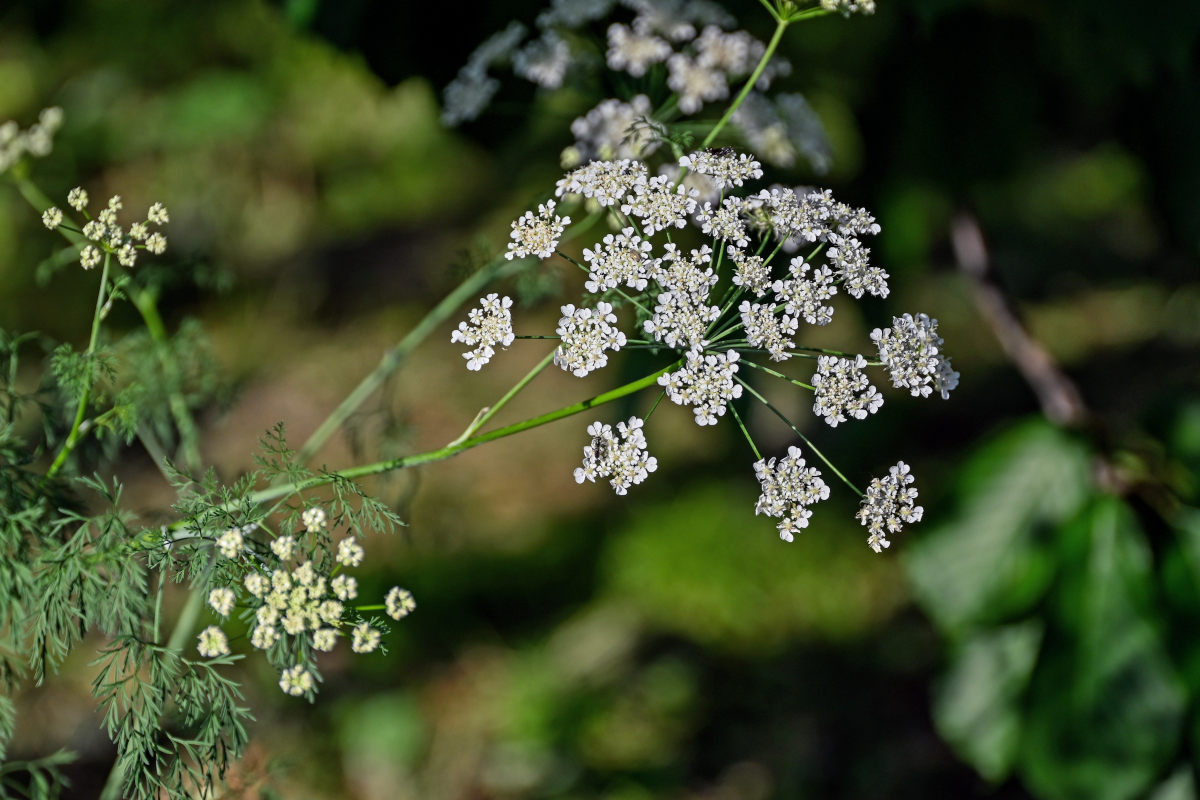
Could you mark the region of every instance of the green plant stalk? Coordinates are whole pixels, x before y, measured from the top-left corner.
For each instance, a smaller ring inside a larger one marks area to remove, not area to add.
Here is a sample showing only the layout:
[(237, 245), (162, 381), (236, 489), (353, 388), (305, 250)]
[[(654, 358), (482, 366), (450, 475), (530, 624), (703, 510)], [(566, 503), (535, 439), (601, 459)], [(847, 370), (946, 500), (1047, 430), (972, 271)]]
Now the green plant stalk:
[(647, 376), (590, 398), (541, 415), (429, 451), (350, 468), (301, 481), (271, 486), (248, 496), (249, 503), (260, 503), (286, 496), (294, 492), (326, 485), (340, 479), (355, 479), (389, 472), (447, 459), (469, 449), (559, 420), (608, 403), (657, 384), (657, 379), (678, 366), (678, 361)]
[(182, 380), (177, 365), (169, 356), (168, 346), (169, 340), (165, 326), (157, 307), (155, 292), (149, 288), (130, 294), (131, 301), (140, 313), (153, 342), (159, 366), (168, 381), (168, 404), (180, 435), (180, 443), (185, 464), (193, 471), (202, 469), (202, 460), (198, 447), (199, 433), (191, 414), (181, 393)]
[(767, 64), (773, 56), (791, 20), (776, 17), (776, 28), (764, 52), (757, 65), (738, 95), (715, 126), (711, 129), (701, 144), (701, 149), (707, 148), (727, 123), (759, 80)]
[(750, 435), (746, 426), (743, 421), (734, 404), (730, 401), (728, 407), (751, 448), (754, 453), (757, 460), (762, 460), (762, 456)]
[[(70, 454), (78, 444), (80, 437), (80, 430), (83, 422), (91, 392), (93, 378), (91, 365), (89, 363), (87, 377), (72, 426), (62, 447), (46, 473), (46, 480), (53, 478), (61, 469)], [(95, 351), (104, 306), (111, 260), (111, 254), (106, 251), (88, 345), (85, 355), (90, 357)]]
[(385, 352), (379, 363), (346, 397), (309, 437), (297, 452), (302, 463), (312, 457), (345, 422), (400, 366), (412, 351), (468, 299), (493, 280), (513, 274), (526, 266), (524, 261), (510, 261), (499, 255), (470, 276), (427, 313), (419, 323), (393, 347)]
[(811, 391), (815, 391), (814, 387), (808, 384), (802, 382), (775, 370), (745, 359), (741, 359), (737, 362), (762, 371), (775, 377), (780, 378), (792, 384)]
[(840, 479), (859, 496), (864, 496), (864, 493), (848, 480), (840, 470), (817, 448), (811, 442), (782, 412), (755, 390), (749, 383), (742, 379), (734, 376), (737, 381), (751, 394), (761, 402), (785, 423), (793, 432), (797, 434), (810, 450), (820, 458), (832, 471)]
[(453, 444), (459, 443), (467, 439), (480, 429), (515, 396), (551, 363), (558, 349), (557, 347), (549, 353), (517, 383), (498, 401), (492, 406), (484, 411), (467, 429)]

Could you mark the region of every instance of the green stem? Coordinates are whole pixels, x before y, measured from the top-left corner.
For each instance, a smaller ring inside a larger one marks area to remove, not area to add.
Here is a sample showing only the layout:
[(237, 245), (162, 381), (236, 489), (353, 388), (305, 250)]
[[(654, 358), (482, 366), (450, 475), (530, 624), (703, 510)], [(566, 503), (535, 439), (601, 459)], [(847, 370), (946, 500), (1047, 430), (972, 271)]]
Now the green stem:
[(141, 315), (155, 347), (156, 356), (167, 383), (169, 408), (178, 429), (184, 462), (191, 471), (199, 471), (203, 465), (198, 447), (199, 433), (182, 393), (182, 377), (177, 363), (170, 355), (169, 338), (162, 318), (157, 308), (157, 299), (155, 290), (147, 288), (130, 295), (132, 302)]
[(840, 479), (859, 496), (864, 496), (863, 492), (847, 479), (839, 469), (817, 448), (813, 444), (783, 413), (756, 391), (744, 380), (735, 376), (736, 380), (751, 394), (761, 402), (785, 423), (793, 432), (797, 434), (806, 445)]
[(330, 437), (400, 366), (413, 349), (458, 309), (462, 303), (493, 280), (513, 274), (526, 265), (525, 261), (509, 261), (502, 257), (497, 257), (470, 276), (439, 303), (399, 342), (385, 353), (378, 364), (318, 427), (298, 451), (298, 458), (302, 463), (312, 457)]
[(252, 493), (247, 500), (253, 505), (289, 495), (294, 492), (326, 485), (340, 479), (355, 479), (443, 460), (485, 443), (500, 439), (568, 417), (635, 393), (650, 386), (656, 385), (658, 377), (676, 368), (680, 362), (676, 362), (648, 376), (587, 399), (538, 416), (429, 451), (350, 468), (336, 472), (332, 472), (303, 481), (281, 484)]
[(792, 378), (782, 373), (743, 358), (737, 363), (743, 364), (762, 371), (776, 377), (781, 378), (794, 385), (807, 389), (811, 391), (815, 391), (815, 387)]
[(708, 147), (730, 119), (756, 84), (781, 41), (782, 37), (791, 20), (776, 17), (776, 27), (774, 33), (757, 65), (738, 95), (722, 117), (710, 131), (701, 144), (700, 149), (704, 149)]
[(460, 443), (468, 438), (481, 428), (517, 394), (548, 366), (552, 363), (554, 357), (557, 352), (557, 347), (549, 353), (519, 381), (498, 401), (475, 420), (453, 444)]
[(738, 425), (754, 453), (757, 460), (762, 460), (761, 454), (752, 439), (740, 415), (736, 409), (734, 403), (730, 402), (728, 406), (734, 417)]
[(111, 258), (111, 254), (106, 251), (103, 266), (88, 346), (84, 356), (88, 359), (86, 379), (73, 424), (63, 445), (44, 477), (48, 480), (53, 478), (62, 468), (70, 454), (79, 443), (81, 426), (83, 422), (91, 392), (95, 366), (89, 361), (96, 347), (106, 295)]

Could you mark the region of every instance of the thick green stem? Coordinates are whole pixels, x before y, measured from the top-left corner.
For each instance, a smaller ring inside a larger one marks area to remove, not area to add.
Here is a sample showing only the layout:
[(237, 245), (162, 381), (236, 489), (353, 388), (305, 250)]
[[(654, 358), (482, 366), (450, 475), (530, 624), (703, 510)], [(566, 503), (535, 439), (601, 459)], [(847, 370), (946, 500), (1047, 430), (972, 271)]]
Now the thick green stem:
[(701, 149), (707, 148), (732, 117), (758, 81), (778, 46), (790, 21), (776, 17), (776, 27), (774, 33), (757, 65), (738, 95), (722, 117), (710, 131), (701, 144)]
[(46, 480), (53, 478), (61, 469), (70, 454), (77, 445), (81, 437), (80, 431), (85, 416), (95, 374), (94, 367), (90, 360), (95, 351), (106, 299), (109, 272), (112, 254), (105, 252), (101, 277), (88, 346), (84, 356), (87, 360), (85, 382), (73, 424), (63, 445), (46, 474)]
[(648, 376), (587, 399), (544, 414), (426, 452), (378, 462), (329, 473), (303, 481), (283, 484), (267, 488), (251, 494), (248, 499), (252, 505), (286, 496), (294, 492), (326, 485), (340, 479), (356, 479), (443, 460), (485, 443), (497, 440), (565, 418), (624, 397), (656, 384), (659, 377), (677, 367), (678, 361)]
[(525, 266), (525, 261), (509, 261), (502, 257), (497, 257), (470, 276), (439, 303), (399, 342), (385, 353), (379, 363), (318, 427), (298, 451), (299, 461), (307, 461), (400, 366), (412, 350), (458, 309), (461, 304), (492, 281), (513, 274)]

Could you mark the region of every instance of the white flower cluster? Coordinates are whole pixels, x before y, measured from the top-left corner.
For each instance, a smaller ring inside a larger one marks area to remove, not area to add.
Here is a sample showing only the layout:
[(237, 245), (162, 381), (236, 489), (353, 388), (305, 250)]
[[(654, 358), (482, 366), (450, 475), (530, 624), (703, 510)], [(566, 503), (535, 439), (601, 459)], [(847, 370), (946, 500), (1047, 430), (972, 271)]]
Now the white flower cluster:
[(588, 292), (599, 293), (622, 286), (639, 291), (646, 289), (650, 278), (658, 272), (660, 261), (649, 256), (653, 246), (651, 242), (638, 236), (633, 227), (625, 227), (617, 234), (607, 234), (595, 249), (583, 249), (584, 261), (590, 266), (589, 279), (584, 285)]
[[(170, 222), (166, 207), (157, 202), (151, 205), (144, 221), (132, 223), (127, 231), (117, 223), (117, 214), (124, 208), (120, 195), (113, 196), (93, 220), (87, 212), (89, 196), (86, 190), (76, 187), (68, 193), (68, 206), (83, 214), (88, 221), (82, 226), (81, 233), (94, 243), (80, 249), (80, 264), (86, 270), (92, 269), (102, 261), (105, 253), (112, 254), (123, 267), (132, 268), (136, 263), (139, 250), (145, 250), (155, 255), (165, 253), (168, 239), (159, 231), (151, 232), (150, 226), (160, 227)], [(48, 229), (53, 230), (64, 224), (64, 213), (56, 206), (43, 211), (42, 222)]]
[(856, 516), (869, 531), (868, 544), (877, 554), (891, 545), (886, 534), (900, 532), (905, 524), (919, 522), (923, 515), (923, 508), (913, 504), (918, 495), (908, 464), (899, 462), (891, 468), (888, 475), (881, 478), (873, 478), (862, 501), (861, 507)]
[(777, 526), (782, 540), (792, 542), (796, 532), (808, 526), (812, 511), (808, 507), (829, 497), (830, 491), (817, 468), (807, 466), (798, 447), (790, 446), (786, 457), (778, 460), (774, 457), (756, 462), (753, 467), (761, 487), (761, 493), (755, 508), (756, 515), (761, 514), (781, 519)]
[(626, 335), (616, 327), (617, 317), (612, 311), (612, 305), (602, 301), (594, 308), (575, 308), (571, 303), (560, 308), (563, 314), (556, 332), (561, 338), (561, 344), (554, 353), (554, 364), (578, 377), (584, 377), (593, 371), (605, 367), (609, 361), (606, 351), (618, 352), (626, 343)]
[(613, 70), (624, 71), (635, 77), (642, 77), (653, 64), (665, 62), (674, 52), (670, 43), (651, 33), (640, 33), (622, 24), (617, 23), (609, 26), (607, 33), (608, 46), (606, 54), (607, 65)]
[(812, 380), (815, 391), (814, 413), (823, 418), (832, 428), (846, 421), (846, 415), (861, 420), (874, 413), (883, 405), (883, 398), (862, 371), (868, 364), (863, 356), (857, 354), (853, 360), (832, 356), (819, 356), (818, 369)]
[(581, 163), (593, 159), (615, 160), (645, 158), (657, 150), (659, 142), (652, 129), (639, 121), (649, 120), (653, 110), (649, 98), (642, 93), (625, 102), (615, 99), (604, 100), (581, 117), (576, 118), (571, 124), (570, 130), (576, 141), (563, 155), (564, 163)]
[[(314, 651), (332, 651), (347, 628), (351, 628), (351, 649), (356, 653), (371, 653), (381, 644), (381, 632), (344, 605), (358, 596), (357, 579), (344, 573), (331, 575), (314, 560), (301, 560), (307, 554), (297, 537), (318, 535), (326, 529), (329, 516), (317, 505), (301, 512), (302, 533), (277, 535), (267, 546), (249, 539), (258, 526), (250, 525), (224, 531), (216, 541), (221, 554), (247, 567), (242, 584), (247, 612), (252, 620), (250, 646), (273, 654), (301, 652), (305, 641)], [(315, 684), (312, 672), (300, 663), (281, 672), (280, 687), (285, 693), (297, 696), (310, 692)], [(210, 626), (198, 635), (197, 651), (208, 659), (230, 654), (227, 635), (217, 626)], [(410, 591), (395, 586), (386, 595), (384, 607), (391, 618), (400, 621), (417, 607)], [(220, 618), (227, 619), (237, 605), (235, 586), (220, 586), (209, 590), (208, 605)], [(354, 537), (346, 537), (338, 543), (334, 557), (339, 569), (360, 566), (364, 557), (363, 547)], [(278, 560), (273, 564), (265, 554), (268, 549)]]
[(733, 379), (738, 370), (738, 353), (732, 350), (718, 353), (703, 353), (696, 348), (686, 354), (684, 366), (677, 371), (660, 376), (657, 383), (664, 387), (667, 398), (681, 406), (694, 406), (695, 421), (699, 425), (715, 425), (724, 414), (728, 403), (742, 395), (742, 386)]
[(820, 0), (821, 7), (829, 11), (841, 13), (846, 16), (856, 13), (866, 15), (875, 14), (876, 6), (875, 0)]
[(788, 278), (775, 281), (772, 287), (778, 302), (783, 304), (788, 313), (800, 317), (810, 324), (820, 326), (828, 325), (832, 320), (834, 308), (826, 303), (836, 295), (838, 291), (834, 274), (827, 265), (814, 268), (802, 257), (796, 257), (790, 262)]
[(613, 161), (593, 161), (584, 166), (567, 173), (556, 185), (556, 195), (561, 197), (567, 194), (580, 194), (606, 207), (618, 204), (632, 189), (634, 185), (648, 176), (646, 166), (640, 162), (628, 159)]
[(50, 154), (53, 148), (53, 138), (63, 123), (63, 110), (58, 107), (49, 107), (40, 112), (38, 121), (23, 131), (16, 121), (10, 120), (0, 124), (0, 175), (5, 172), (24, 156), (43, 157)]
[[(888, 296), (887, 273), (869, 263), (870, 249), (861, 243), (881, 229), (871, 213), (835, 200), (829, 190), (793, 189), (777, 186), (755, 192), (744, 185), (763, 176), (758, 159), (728, 151), (705, 150), (680, 158), (677, 169), (651, 177), (648, 168), (637, 160), (595, 161), (569, 172), (558, 182), (557, 195), (583, 196), (620, 228), (583, 250), (583, 264), (562, 256), (587, 271), (586, 291), (601, 298), (562, 306), (553, 363), (581, 378), (608, 365), (610, 354), (630, 346), (650, 350), (671, 349), (682, 362), (656, 377), (665, 397), (676, 405), (691, 407), (698, 426), (716, 425), (748, 385), (737, 376), (742, 362), (813, 391), (813, 412), (831, 427), (877, 413), (885, 400), (868, 376), (869, 367), (886, 367), (895, 385), (921, 395), (952, 390), (959, 377), (942, 354), (935, 321), (923, 315), (895, 317), (892, 327), (872, 332), (881, 360), (796, 346), (801, 323), (820, 327), (832, 322), (834, 300), (841, 291), (855, 299)], [(779, 518), (780, 536), (789, 541), (809, 523), (810, 506), (830, 494), (819, 470), (807, 466), (794, 447), (784, 459), (760, 460), (755, 466), (763, 492), (756, 512)], [(635, 417), (613, 429), (598, 422), (591, 426), (583, 466), (574, 472), (578, 482), (606, 477), (619, 494), (645, 479), (657, 463), (647, 455), (642, 420)], [(451, 338), (486, 348), (465, 354), (472, 370), (488, 360), (493, 344), (512, 342), (510, 301), (491, 294)], [(549, 205), (514, 222), (514, 238), (527, 250), (554, 249), (565, 228)], [(810, 386), (758, 364), (750, 353), (765, 351), (773, 362), (803, 357), (817, 360)], [(615, 294), (638, 308), (641, 328), (650, 340), (629, 340), (619, 328)], [(719, 244), (684, 251), (670, 236), (691, 221), (701, 236), (713, 237)], [(721, 201), (706, 200), (697, 212), (699, 189), (683, 184), (684, 175), (705, 180)], [(773, 276), (776, 255), (790, 246), (809, 251), (789, 259), (785, 274)], [(721, 299), (712, 296), (724, 269), (731, 275)], [(905, 521), (919, 519), (919, 511), (899, 509), (894, 516)], [(669, 37), (664, 31), (633, 28), (633, 34)], [(876, 551), (886, 546), (885, 538), (873, 535), (870, 544)], [(750, 194), (724, 196), (741, 187)]]
[(786, 314), (779, 316), (775, 314), (773, 305), (753, 304), (744, 300), (738, 308), (748, 343), (752, 347), (766, 349), (771, 359), (775, 361), (782, 361), (788, 359), (794, 344), (790, 337), (794, 336), (798, 329), (799, 320)]
[(502, 298), (496, 293), (491, 293), (480, 300), (480, 308), (471, 310), (468, 315), (468, 321), (460, 322), (457, 329), (451, 333), (451, 342), (462, 342), (473, 349), (462, 354), (469, 370), (477, 371), (493, 357), (496, 346), (507, 347), (515, 340), (512, 324), (511, 310), (512, 300), (506, 296)]
[(680, 166), (712, 178), (720, 188), (741, 187), (746, 180), (760, 179), (763, 174), (760, 163), (747, 153), (738, 154), (731, 147), (701, 151), (681, 157), (679, 161)]
[(539, 205), (536, 216), (533, 211), (528, 211), (512, 223), (512, 230), (510, 236), (514, 241), (509, 243), (505, 259), (522, 258), (534, 255), (544, 259), (552, 256), (566, 226), (572, 222), (569, 216), (559, 217), (554, 214), (556, 203), (552, 199), (543, 204)]
[(641, 220), (643, 230), (647, 236), (673, 228), (682, 228), (686, 226), (688, 216), (695, 211), (697, 203), (697, 192), (675, 183), (665, 176), (656, 176), (637, 180), (620, 208), (623, 214), (631, 214)]
[(551, 30), (513, 54), (513, 66), (515, 74), (546, 89), (556, 89), (562, 86), (567, 72), (572, 63), (572, 55), (570, 47), (564, 39)]
[(908, 314), (893, 318), (893, 327), (873, 330), (870, 335), (878, 348), (880, 360), (887, 366), (894, 387), (909, 390), (912, 396), (928, 397), (935, 389), (945, 400), (958, 384), (960, 374), (952, 369), (950, 359), (941, 352), (943, 340), (937, 333), (937, 321), (922, 313), (915, 316)]
[(617, 423), (618, 436), (614, 436), (612, 426), (597, 421), (587, 427), (587, 433), (592, 437), (590, 443), (584, 447), (584, 455), (582, 466), (575, 469), (574, 476), (577, 483), (582, 483), (586, 480), (593, 482), (598, 478), (609, 478), (611, 486), (618, 496), (626, 494), (630, 486), (643, 482), (649, 474), (657, 469), (657, 460), (648, 454), (642, 419), (633, 416), (626, 422)]

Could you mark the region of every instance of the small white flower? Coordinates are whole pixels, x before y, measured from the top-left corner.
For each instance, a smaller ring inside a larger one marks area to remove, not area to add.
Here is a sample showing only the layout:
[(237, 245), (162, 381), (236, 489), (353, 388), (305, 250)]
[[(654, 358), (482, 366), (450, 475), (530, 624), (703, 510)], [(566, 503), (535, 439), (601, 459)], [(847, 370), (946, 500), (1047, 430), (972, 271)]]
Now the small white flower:
[(877, 553), (890, 546), (887, 534), (901, 531), (904, 525), (921, 521), (924, 508), (913, 504), (918, 495), (916, 488), (911, 486), (914, 480), (909, 467), (903, 462), (891, 467), (887, 476), (872, 479), (856, 517), (869, 530), (868, 545)]
[(322, 602), (318, 608), (317, 613), (318, 617), (324, 622), (331, 625), (335, 624), (340, 621), (344, 608), (343, 604), (336, 600), (329, 599)]
[(303, 512), (301, 516), (301, 522), (309, 533), (317, 533), (326, 526), (327, 518), (326, 513), (321, 507), (311, 507)]
[(515, 340), (512, 324), (511, 308), (513, 300), (506, 296), (502, 298), (497, 293), (491, 293), (480, 300), (481, 308), (471, 309), (468, 315), (468, 321), (460, 322), (458, 327), (451, 335), (451, 342), (461, 342), (474, 349), (462, 353), (469, 370), (477, 371), (493, 357), (496, 346), (507, 347)]
[(668, 176), (656, 176), (647, 178), (641, 178), (634, 184), (632, 193), (628, 195), (621, 207), (622, 214), (631, 214), (642, 220), (642, 229), (647, 236), (673, 227), (682, 228), (686, 226), (687, 217), (695, 211), (698, 192), (681, 184), (675, 186)]
[(794, 343), (790, 337), (794, 336), (798, 328), (798, 319), (785, 314), (777, 316), (774, 311), (774, 306), (769, 304), (752, 304), (748, 301), (743, 301), (739, 307), (739, 311), (748, 342), (751, 347), (766, 349), (772, 361), (782, 361), (788, 359)]
[(728, 188), (734, 186), (742, 186), (745, 180), (758, 179), (763, 175), (760, 163), (747, 153), (738, 154), (731, 147), (699, 151), (682, 157), (679, 161), (680, 166), (710, 177), (720, 188)]
[(337, 636), (337, 631), (332, 628), (319, 628), (313, 632), (312, 639), (312, 643), (314, 648), (323, 652), (330, 652), (336, 646)]
[(709, 67), (683, 54), (676, 53), (667, 60), (668, 74), (667, 86), (679, 94), (679, 109), (686, 114), (693, 114), (700, 110), (705, 102), (725, 99), (729, 93), (728, 86), (725, 74)]
[(647, 167), (640, 162), (628, 158), (614, 161), (591, 161), (587, 165), (568, 172), (556, 185), (556, 196), (561, 197), (567, 194), (579, 194), (595, 200), (602, 206), (611, 206), (619, 204), (639, 178), (644, 178), (647, 174)]
[(314, 681), (312, 674), (300, 665), (296, 665), (283, 671), (279, 682), (280, 689), (286, 694), (293, 696), (301, 696), (313, 689)]
[(755, 508), (755, 513), (783, 519), (777, 526), (782, 539), (789, 542), (793, 541), (795, 533), (807, 527), (811, 512), (807, 507), (828, 498), (831, 491), (816, 468), (807, 466), (798, 447), (790, 446), (786, 457), (780, 459), (772, 458), (755, 462), (754, 469), (761, 488), (761, 493)]
[(743, 387), (733, 377), (738, 370), (738, 353), (734, 351), (704, 354), (698, 348), (687, 352), (685, 366), (675, 372), (660, 376), (657, 382), (665, 388), (666, 397), (678, 405), (692, 405), (697, 425), (715, 425), (726, 410), (728, 402), (741, 396)]
[(729, 197), (720, 206), (714, 209), (710, 203), (705, 203), (703, 207), (697, 214), (697, 221), (701, 224), (702, 232), (717, 239), (727, 240), (738, 247), (745, 247), (749, 244), (747, 231), (740, 214), (741, 210), (739, 198)]
[(271, 577), (272, 587), (275, 592), (284, 593), (289, 591), (292, 587), (292, 582), (290, 574), (281, 569), (273, 572)]
[(167, 245), (167, 239), (163, 234), (156, 232), (148, 236), (145, 243), (146, 249), (151, 253), (155, 255), (160, 255), (165, 252)]
[(89, 198), (87, 191), (79, 187), (75, 187), (68, 193), (68, 204), (77, 211), (83, 211), (88, 204)]
[(292, 573), (292, 579), (293, 583), (303, 587), (311, 587), (317, 579), (316, 571), (311, 561), (305, 561), (294, 569)]
[(337, 598), (343, 601), (351, 600), (357, 598), (357, 582), (354, 577), (342, 574), (334, 577), (331, 583), (331, 588)]
[(584, 285), (589, 292), (598, 293), (623, 286), (641, 291), (647, 287), (650, 277), (659, 269), (659, 261), (651, 257), (652, 244), (638, 236), (633, 227), (625, 227), (617, 234), (608, 233), (594, 249), (583, 249), (584, 260), (589, 266), (589, 279)]
[(268, 649), (280, 638), (277, 629), (272, 625), (260, 624), (254, 627), (251, 637), (251, 645), (257, 649), (262, 650)]
[(554, 363), (578, 377), (582, 377), (607, 365), (608, 357), (606, 350), (617, 351), (626, 344), (625, 334), (616, 327), (617, 317), (612, 312), (611, 303), (599, 302), (595, 309), (582, 308), (576, 309), (571, 303), (561, 307), (562, 315), (557, 330), (562, 342), (554, 354)]
[(281, 560), (286, 560), (292, 557), (295, 546), (295, 538), (291, 535), (283, 535), (274, 539), (271, 543), (271, 548), (275, 555)]
[(818, 361), (818, 372), (811, 378), (815, 391), (814, 413), (824, 418), (831, 427), (835, 427), (849, 416), (860, 420), (877, 411), (883, 405), (883, 398), (862, 371), (867, 365), (865, 358), (857, 354), (853, 360), (831, 356), (819, 356)]
[(87, 245), (80, 252), (80, 262), (83, 269), (90, 270), (99, 264), (101, 260), (101, 250), (91, 245)]
[(216, 540), (216, 546), (219, 551), (224, 557), (232, 559), (238, 557), (243, 550), (244, 546), (244, 537), (239, 529), (235, 528), (224, 531)]
[(725, 251), (735, 265), (735, 271), (731, 281), (736, 285), (741, 286), (760, 297), (764, 295), (771, 286), (769, 266), (765, 264), (761, 256), (748, 254), (736, 247), (730, 246)]
[(653, 34), (635, 32), (625, 25), (617, 23), (610, 25), (607, 31), (608, 48), (606, 54), (607, 65), (613, 70), (624, 71), (635, 77), (643, 77), (651, 65), (665, 61), (673, 52), (669, 43)]
[(556, 89), (562, 86), (566, 73), (572, 62), (570, 47), (564, 39), (552, 31), (547, 31), (538, 39), (531, 42), (513, 55), (513, 69), (515, 74), (547, 89)]
[(443, 124), (452, 127), (477, 118), (490, 102), (500, 87), (500, 82), (472, 63), (468, 63), (446, 87), (443, 92), (444, 109), (441, 117)]
[(874, 14), (876, 7), (875, 0), (820, 0), (821, 7), (826, 10), (840, 13), (847, 17), (855, 13), (866, 15)]
[(254, 572), (247, 574), (244, 580), (244, 585), (246, 589), (252, 596), (260, 598), (265, 596), (270, 590), (270, 581), (263, 573)]
[(93, 241), (100, 241), (105, 238), (107, 231), (107, 227), (101, 220), (91, 220), (85, 224), (82, 230), (84, 236)]
[(838, 290), (831, 270), (826, 266), (814, 268), (801, 257), (797, 257), (791, 260), (788, 278), (774, 282), (771, 288), (775, 293), (777, 302), (784, 305), (789, 314), (802, 318), (810, 324), (821, 326), (828, 325), (832, 320), (834, 308), (826, 303), (836, 295)]
[(887, 282), (888, 274), (880, 268), (869, 265), (870, 249), (862, 246), (858, 239), (852, 237), (846, 238), (832, 233), (829, 238), (831, 246), (827, 253), (828, 262), (833, 265), (835, 274), (843, 283), (848, 294), (858, 299), (866, 293), (885, 299), (889, 293)]
[(893, 386), (909, 390), (912, 396), (928, 397), (936, 387), (945, 399), (957, 383), (958, 375), (950, 367), (949, 361), (941, 352), (943, 340), (937, 333), (937, 320), (922, 314), (905, 314), (901, 317), (893, 317), (893, 327), (873, 330), (870, 336), (877, 346), (880, 359), (888, 368)]
[(215, 626), (209, 626), (198, 635), (198, 641), (197, 650), (203, 658), (214, 658), (230, 654), (227, 636), (221, 629)]
[(149, 208), (147, 216), (147, 221), (153, 224), (160, 226), (169, 223), (169, 215), (165, 206), (161, 203), (156, 202)]
[(365, 554), (363, 547), (354, 539), (349, 538), (342, 540), (339, 544), (336, 559), (339, 564), (348, 567), (357, 567), (361, 564)]
[(526, 257), (534, 255), (544, 259), (552, 256), (567, 225), (571, 222), (570, 216), (560, 217), (554, 214), (556, 203), (551, 199), (544, 204), (539, 204), (536, 216), (533, 211), (528, 211), (512, 223), (511, 241), (505, 257), (510, 260), (516, 257)]
[(219, 587), (211, 590), (208, 599), (208, 603), (212, 609), (222, 617), (228, 617), (234, 606), (235, 600), (234, 592), (229, 587)]
[(403, 619), (416, 609), (416, 604), (411, 592), (400, 587), (396, 586), (391, 588), (385, 598), (386, 612), (390, 617), (396, 620)]
[(577, 484), (587, 480), (593, 482), (598, 478), (610, 478), (610, 484), (617, 495), (625, 495), (631, 485), (640, 484), (657, 468), (657, 459), (648, 455), (643, 420), (633, 416), (626, 422), (617, 423), (618, 436), (614, 436), (612, 426), (596, 421), (586, 429), (592, 440), (585, 448), (582, 466), (575, 469), (574, 476)]
[(378, 648), (381, 640), (381, 636), (380, 632), (364, 622), (354, 627), (352, 631), (352, 651), (359, 654), (364, 654), (372, 652)]
[(148, 237), (149, 233), (146, 223), (140, 222), (136, 222), (130, 225), (129, 234), (130, 238), (135, 241), (143, 241)]
[(130, 268), (135, 265), (137, 257), (137, 251), (134, 245), (130, 243), (126, 243), (119, 248), (117, 252), (117, 258), (119, 263), (125, 267)]
[(612, 160), (619, 159), (635, 159), (650, 155), (657, 149), (659, 142), (652, 130), (638, 122), (649, 118), (654, 110), (647, 95), (637, 95), (628, 102), (612, 99), (604, 100), (584, 116), (575, 119), (571, 125), (571, 132), (576, 140), (573, 149), (579, 159), (576, 163), (598, 159)]
[(51, 207), (44, 211), (42, 217), (42, 221), (47, 229), (54, 230), (63, 222), (63, 213), (58, 207)]

